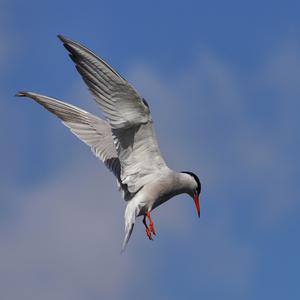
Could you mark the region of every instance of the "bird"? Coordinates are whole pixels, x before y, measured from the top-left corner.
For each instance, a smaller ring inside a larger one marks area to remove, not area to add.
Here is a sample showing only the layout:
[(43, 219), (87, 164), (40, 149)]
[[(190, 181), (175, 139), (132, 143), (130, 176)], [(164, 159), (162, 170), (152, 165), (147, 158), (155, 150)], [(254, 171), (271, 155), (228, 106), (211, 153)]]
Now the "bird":
[(81, 44), (62, 35), (58, 35), (75, 66), (104, 115), (104, 120), (80, 108), (57, 99), (33, 92), (23, 91), (18, 92), (16, 96), (30, 98), (58, 117), (62, 122), (73, 134), (90, 147), (92, 151), (116, 177), (117, 185), (126, 203), (124, 215), (125, 229), (121, 252), (124, 251), (129, 240), (137, 217), (143, 217), (143, 222), (147, 236), (151, 241), (156, 234), (151, 214), (154, 209), (175, 196), (183, 193), (189, 195), (194, 201), (198, 217), (200, 217), (200, 204), (199, 197), (201, 190), (201, 184), (197, 175), (187, 171), (177, 172), (168, 167), (160, 151), (156, 137), (149, 105), (147, 101), (135, 90), (133, 86), (107, 63), (93, 52)]

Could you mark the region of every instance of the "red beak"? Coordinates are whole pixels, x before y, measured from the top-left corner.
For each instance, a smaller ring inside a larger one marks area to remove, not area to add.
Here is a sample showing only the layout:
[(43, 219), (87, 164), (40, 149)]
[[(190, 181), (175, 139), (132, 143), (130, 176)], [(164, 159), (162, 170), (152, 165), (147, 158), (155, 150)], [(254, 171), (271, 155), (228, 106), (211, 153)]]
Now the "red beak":
[(195, 193), (194, 196), (194, 201), (197, 211), (198, 216), (200, 219), (200, 204), (198, 195)]

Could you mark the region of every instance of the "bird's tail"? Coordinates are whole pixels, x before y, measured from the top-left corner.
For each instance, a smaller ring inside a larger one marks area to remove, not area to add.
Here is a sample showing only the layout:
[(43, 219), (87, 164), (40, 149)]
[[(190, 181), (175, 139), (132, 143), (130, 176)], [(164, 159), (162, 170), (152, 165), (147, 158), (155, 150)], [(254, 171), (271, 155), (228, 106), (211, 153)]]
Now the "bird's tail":
[(124, 219), (125, 217), (125, 236), (123, 241), (121, 253), (123, 253), (124, 252), (128, 242), (132, 233), (135, 221), (135, 219), (137, 215), (137, 207), (135, 206), (133, 201), (130, 201), (127, 205), (125, 212)]

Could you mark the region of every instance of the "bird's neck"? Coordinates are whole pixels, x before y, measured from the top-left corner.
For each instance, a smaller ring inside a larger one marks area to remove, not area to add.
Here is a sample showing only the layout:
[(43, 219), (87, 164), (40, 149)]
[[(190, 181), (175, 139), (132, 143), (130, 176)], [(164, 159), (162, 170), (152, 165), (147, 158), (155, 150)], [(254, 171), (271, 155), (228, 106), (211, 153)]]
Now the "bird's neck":
[(189, 174), (183, 173), (176, 173), (176, 177), (175, 181), (176, 185), (177, 194), (186, 193), (192, 196), (193, 198), (193, 193), (195, 188), (195, 184), (194, 180)]

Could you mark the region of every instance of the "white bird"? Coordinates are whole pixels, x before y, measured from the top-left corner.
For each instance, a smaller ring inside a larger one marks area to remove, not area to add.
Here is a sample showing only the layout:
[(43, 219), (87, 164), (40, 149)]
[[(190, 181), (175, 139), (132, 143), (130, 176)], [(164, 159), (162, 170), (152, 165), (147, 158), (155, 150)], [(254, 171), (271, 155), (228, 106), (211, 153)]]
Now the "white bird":
[[(132, 233), (136, 217), (142, 216), (148, 238), (152, 241), (152, 234), (156, 235), (150, 213), (155, 208), (176, 195), (185, 193), (191, 196), (194, 200), (198, 215), (200, 217), (199, 195), (201, 191), (201, 184), (197, 176), (191, 172), (175, 172), (168, 167), (161, 155), (155, 135), (152, 118), (148, 104), (125, 79), (103, 60), (84, 46), (59, 34), (59, 38), (70, 53), (71, 58), (75, 64), (78, 71), (105, 115), (106, 121), (79, 108), (50, 97), (30, 92), (18, 92), (16, 96), (26, 96), (31, 98), (55, 115), (81, 140), (91, 147), (93, 152), (107, 167), (116, 176), (118, 186), (127, 204), (125, 211), (125, 235), (122, 247), (123, 252)], [(149, 224), (145, 222), (148, 217)]]

